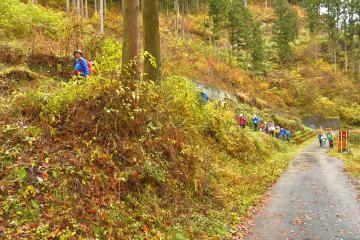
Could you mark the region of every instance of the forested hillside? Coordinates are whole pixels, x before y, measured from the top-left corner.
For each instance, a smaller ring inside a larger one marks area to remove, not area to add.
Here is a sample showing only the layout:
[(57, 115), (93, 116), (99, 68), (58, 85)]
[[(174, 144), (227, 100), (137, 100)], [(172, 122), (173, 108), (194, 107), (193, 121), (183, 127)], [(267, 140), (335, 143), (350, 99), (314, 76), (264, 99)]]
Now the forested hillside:
[[(339, 117), (343, 127), (351, 128), (360, 126), (360, 0), (251, 1), (243, 0), (35, 0), (0, 0), (0, 239), (228, 239), (242, 237), (239, 227), (261, 201), (265, 194), (287, 167), (289, 162), (316, 134), (301, 123), (304, 117)], [(243, 113), (250, 119), (255, 115), (291, 131), (293, 138), (287, 142), (255, 130), (250, 120), (246, 128), (240, 128), (236, 117)], [(202, 99), (196, 82), (235, 96), (237, 100)], [(73, 74), (76, 53), (93, 62), (93, 74), (87, 77)]]

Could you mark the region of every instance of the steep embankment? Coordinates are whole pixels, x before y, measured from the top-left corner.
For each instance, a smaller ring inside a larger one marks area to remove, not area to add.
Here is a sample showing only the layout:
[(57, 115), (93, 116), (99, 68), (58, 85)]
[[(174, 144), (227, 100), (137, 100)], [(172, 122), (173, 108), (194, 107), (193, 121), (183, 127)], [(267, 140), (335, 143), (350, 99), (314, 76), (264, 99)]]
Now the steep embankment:
[[(171, 76), (171, 65), (164, 61), (164, 79), (161, 87), (151, 83), (139, 83), (134, 86), (122, 81), (118, 67), (121, 56), (120, 45), (114, 38), (108, 38), (97, 55), (97, 76), (88, 81), (60, 82), (49, 77), (46, 66), (35, 65), (33, 70), (42, 74), (34, 74), (23, 68), (12, 71), (6, 70), (3, 74), (2, 86), (9, 86), (1, 105), (0, 157), (2, 161), (0, 174), (1, 188), (1, 233), (7, 240), (20, 236), (37, 239), (46, 238), (96, 237), (101, 239), (168, 238), (188, 239), (201, 238), (229, 238), (242, 218), (247, 215), (250, 208), (260, 201), (263, 194), (282, 172), (298, 148), (295, 144), (284, 143), (261, 133), (256, 133), (249, 129), (241, 130), (235, 120), (235, 114), (243, 112), (250, 116), (255, 113), (270, 121), (273, 115), (247, 105), (221, 104), (215, 101), (205, 105), (201, 102), (198, 92), (191, 80)], [(206, 58), (208, 48), (203, 52), (190, 41), (177, 40), (173, 50), (180, 46), (179, 51), (193, 51), (199, 57), (188, 63), (186, 58), (181, 61), (182, 67), (190, 69), (194, 66), (193, 62), (205, 62), (193, 71), (185, 71), (198, 79), (209, 69), (215, 72), (207, 82), (215, 81), (222, 84), (221, 76), (230, 76), (229, 72), (235, 71), (234, 80), (243, 75), (242, 71), (228, 66), (210, 55), (209, 62), (214, 61), (214, 65), (208, 65)], [(302, 130), (302, 126), (293, 121), (276, 117), (278, 123), (295, 131)], [(28, 73), (33, 77), (30, 82), (17, 83)], [(51, 74), (57, 74), (57, 69), (51, 68)], [(218, 66), (224, 67), (225, 71), (216, 70)], [(9, 72), (22, 74), (13, 74), (11, 82)]]
[[(289, 143), (284, 143), (262, 133), (238, 127), (234, 117), (236, 106), (223, 106), (215, 101), (203, 106), (193, 84), (186, 79), (173, 77), (163, 81), (161, 88), (150, 83), (140, 83), (130, 88), (124, 82), (111, 80), (104, 76), (83, 82), (72, 82), (55, 87), (50, 78), (39, 87), (21, 86), (11, 97), (9, 109), (13, 113), (2, 121), (0, 146), (1, 170), (0, 174), (1, 188), (1, 210), (2, 234), (8, 239), (24, 236), (28, 238), (67, 237), (73, 236), (126, 239), (141, 238), (228, 238), (242, 217), (246, 216), (250, 207), (259, 202), (263, 194), (282, 172), (298, 147)], [(247, 105), (242, 110), (253, 111)]]

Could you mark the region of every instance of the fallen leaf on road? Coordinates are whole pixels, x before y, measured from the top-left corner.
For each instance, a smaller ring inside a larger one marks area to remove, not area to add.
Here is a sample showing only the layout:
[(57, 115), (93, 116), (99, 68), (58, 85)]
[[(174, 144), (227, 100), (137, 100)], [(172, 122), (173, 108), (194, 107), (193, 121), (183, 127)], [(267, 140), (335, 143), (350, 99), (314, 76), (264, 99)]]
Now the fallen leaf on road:
[(304, 220), (302, 218), (298, 217), (296, 218), (292, 221), (293, 226), (294, 225), (299, 225), (304, 223)]

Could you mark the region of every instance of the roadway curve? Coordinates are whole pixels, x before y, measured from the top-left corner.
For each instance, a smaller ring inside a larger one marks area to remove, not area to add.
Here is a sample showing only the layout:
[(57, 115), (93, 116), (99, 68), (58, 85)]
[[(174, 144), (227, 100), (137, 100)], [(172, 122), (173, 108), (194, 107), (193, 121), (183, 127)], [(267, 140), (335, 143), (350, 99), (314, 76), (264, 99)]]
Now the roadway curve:
[(288, 170), (279, 180), (270, 193), (269, 201), (262, 212), (255, 216), (255, 224), (250, 233), (246, 239), (251, 240), (327, 240), (333, 239), (354, 240), (360, 239), (360, 203), (357, 197), (357, 191), (354, 185), (346, 174), (344, 173), (341, 160), (326, 154), (326, 149), (321, 149), (315, 144), (310, 146), (297, 156), (290, 165)]

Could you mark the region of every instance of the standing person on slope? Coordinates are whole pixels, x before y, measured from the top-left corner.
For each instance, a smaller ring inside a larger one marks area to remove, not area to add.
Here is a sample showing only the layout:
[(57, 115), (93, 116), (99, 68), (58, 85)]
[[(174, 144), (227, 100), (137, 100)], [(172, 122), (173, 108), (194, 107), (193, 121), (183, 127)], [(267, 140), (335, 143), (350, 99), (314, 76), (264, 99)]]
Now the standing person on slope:
[(242, 114), (238, 117), (238, 121), (241, 127), (244, 128), (245, 128), (248, 122), (248, 120), (246, 116), (247, 115)]
[(261, 132), (264, 132), (265, 131), (266, 123), (265, 123), (262, 121), (260, 121), (259, 128)]
[(282, 128), (280, 130), (280, 136), (283, 141), (287, 140), (286, 139), (286, 129)]
[(253, 118), (252, 117), (252, 121), (254, 126), (254, 131), (257, 131), (260, 123), (261, 121), (261, 119), (255, 114)]
[(275, 135), (275, 124), (274, 123), (270, 123), (270, 126), (268, 127), (269, 133), (273, 138)]
[(275, 136), (278, 140), (279, 139), (281, 135), (280, 134), (280, 127), (278, 126), (277, 125), (274, 131)]
[(74, 52), (74, 56), (76, 60), (76, 61), (73, 74), (74, 75), (76, 76), (89, 77), (91, 73), (90, 74), (90, 69), (87, 61), (83, 58), (83, 54), (81, 50), (75, 50)]

